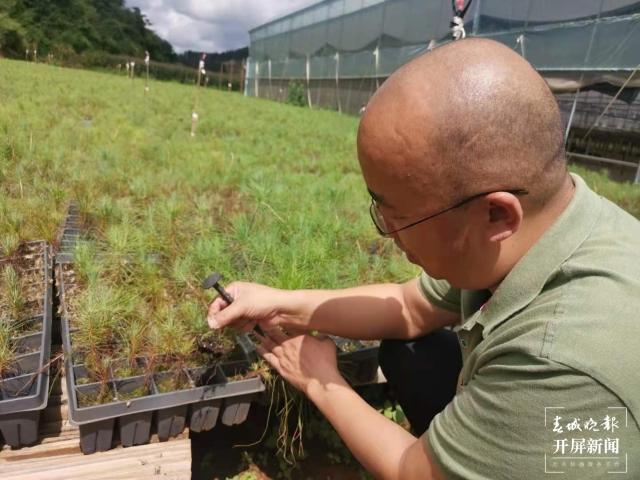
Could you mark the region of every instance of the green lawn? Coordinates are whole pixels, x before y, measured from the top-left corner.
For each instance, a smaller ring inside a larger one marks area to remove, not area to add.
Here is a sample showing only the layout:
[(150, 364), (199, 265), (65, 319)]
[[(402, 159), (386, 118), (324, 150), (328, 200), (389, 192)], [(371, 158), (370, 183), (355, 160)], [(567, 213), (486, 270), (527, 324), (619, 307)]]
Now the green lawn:
[(392, 246), (382, 248), (368, 216), (368, 199), (355, 154), (356, 119), (330, 112), (304, 109), (212, 90), (203, 91), (199, 99), (200, 121), (196, 138), (189, 137), (191, 105), (195, 88), (171, 83), (153, 82), (146, 98), (141, 80), (129, 81), (125, 77), (2, 60), (0, 66), (0, 183), (4, 197), (0, 201), (0, 212), (20, 228), (0, 227), (3, 243), (8, 232), (16, 230), (24, 238), (45, 237), (52, 240), (68, 200), (75, 197), (83, 210), (101, 217), (104, 230), (112, 229), (113, 242), (125, 241), (131, 249), (143, 248), (171, 255), (175, 277), (195, 281), (213, 269), (224, 271), (229, 277), (265, 282), (282, 287), (339, 287), (361, 282), (407, 279), (416, 272)]

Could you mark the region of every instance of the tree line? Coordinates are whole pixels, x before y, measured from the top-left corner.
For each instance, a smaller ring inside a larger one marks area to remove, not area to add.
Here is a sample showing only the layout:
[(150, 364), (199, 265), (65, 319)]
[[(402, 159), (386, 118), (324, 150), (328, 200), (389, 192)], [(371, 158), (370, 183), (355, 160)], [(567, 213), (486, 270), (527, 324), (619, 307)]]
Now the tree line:
[(149, 51), (152, 58), (162, 62), (175, 62), (178, 58), (170, 43), (160, 37), (150, 29), (150, 23), (143, 13), (137, 7), (127, 8), (122, 0), (6, 0), (1, 0), (0, 5), (0, 52), (5, 56), (15, 58), (24, 58), (36, 50), (40, 59), (50, 54), (59, 59), (97, 52), (143, 57), (145, 51)]

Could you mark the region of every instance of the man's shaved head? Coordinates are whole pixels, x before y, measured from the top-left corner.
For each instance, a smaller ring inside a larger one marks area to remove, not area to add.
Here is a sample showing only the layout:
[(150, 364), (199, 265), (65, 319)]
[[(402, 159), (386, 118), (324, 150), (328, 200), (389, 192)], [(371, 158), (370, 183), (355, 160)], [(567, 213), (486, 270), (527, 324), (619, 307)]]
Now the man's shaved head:
[[(483, 289), (497, 285), (560, 214), (571, 198), (573, 185), (566, 169), (561, 119), (556, 101), (543, 79), (521, 56), (498, 42), (480, 39), (468, 39), (447, 44), (412, 61), (393, 74), (373, 96), (362, 119), (358, 135), (358, 153), (365, 181), (376, 203), (373, 213), (379, 228), (393, 234), (393, 238), (411, 261), (423, 267), (430, 276), (446, 279), (459, 288)], [(463, 208), (447, 209), (471, 197)], [(443, 214), (424, 223), (424, 219), (444, 210)], [(527, 195), (515, 194), (514, 190), (527, 190)]]
[(521, 56), (499, 43), (482, 39), (467, 39), (442, 46), (412, 61), (393, 74), (374, 95), (361, 122), (358, 139), (359, 156), (367, 179), (367, 171), (384, 170), (388, 181), (397, 181), (415, 193), (430, 195), (434, 206), (444, 207), (473, 194), (489, 190), (510, 189), (525, 189), (530, 192), (525, 203), (534, 210), (544, 205), (561, 187), (566, 176), (561, 119), (556, 101), (543, 79)]

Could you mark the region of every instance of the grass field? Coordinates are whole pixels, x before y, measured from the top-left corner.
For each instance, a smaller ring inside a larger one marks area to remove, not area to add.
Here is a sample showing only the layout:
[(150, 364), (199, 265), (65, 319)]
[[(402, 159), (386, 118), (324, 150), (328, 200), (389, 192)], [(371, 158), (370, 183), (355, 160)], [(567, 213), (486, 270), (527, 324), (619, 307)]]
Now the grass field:
[(243, 278), (289, 288), (343, 286), (359, 282), (406, 279), (415, 272), (397, 252), (379, 242), (367, 214), (368, 200), (355, 155), (356, 119), (328, 112), (308, 110), (211, 90), (203, 91), (199, 101), (200, 121), (196, 138), (189, 137), (191, 107), (194, 88), (170, 83), (152, 83), (151, 91), (145, 98), (142, 81), (122, 77), (3, 60), (0, 64), (0, 183), (3, 195), (0, 206), (3, 215), (20, 216), (21, 236), (53, 238), (67, 201), (75, 197), (84, 208), (105, 211), (105, 215), (118, 216), (120, 212), (137, 211), (139, 216), (170, 215), (174, 231), (173, 238), (128, 239), (129, 244), (146, 243), (148, 248), (174, 255), (175, 274), (196, 280), (215, 268), (233, 278)]
[[(355, 156), (356, 119), (331, 112), (304, 109), (212, 90), (204, 90), (199, 100), (200, 121), (196, 138), (189, 138), (191, 104), (195, 88), (170, 83), (152, 82), (151, 92), (145, 97), (142, 80), (131, 81), (123, 77), (4, 60), (0, 62), (0, 183), (2, 190), (0, 214), (18, 216), (23, 236), (53, 238), (68, 200), (75, 198), (87, 208), (107, 210), (105, 214), (117, 216), (119, 211), (138, 211), (140, 216), (170, 214), (175, 233), (170, 246), (167, 238), (127, 239), (174, 256), (175, 275), (197, 280), (214, 268), (225, 272), (230, 277), (265, 282), (285, 288), (343, 286), (364, 282), (405, 279), (416, 273), (403, 256), (377, 238), (367, 213), (368, 199)], [(640, 217), (640, 188), (612, 183), (602, 175), (580, 171), (596, 189)]]

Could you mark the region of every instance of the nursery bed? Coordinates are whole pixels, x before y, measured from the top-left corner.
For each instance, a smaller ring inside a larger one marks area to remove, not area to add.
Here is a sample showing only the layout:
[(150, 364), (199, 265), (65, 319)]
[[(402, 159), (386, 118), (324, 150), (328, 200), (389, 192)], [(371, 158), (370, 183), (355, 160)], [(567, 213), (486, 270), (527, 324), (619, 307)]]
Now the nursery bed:
[[(195, 432), (211, 430), (219, 421), (226, 425), (240, 424), (246, 420), (251, 402), (266, 389), (260, 377), (249, 375), (250, 359), (243, 349), (237, 349), (234, 359), (206, 367), (192, 368), (185, 367), (173, 372), (158, 372), (119, 378), (112, 369), (106, 385), (89, 381), (81, 359), (74, 356), (71, 328), (66, 310), (64, 269), (71, 265), (57, 265), (57, 280), (61, 300), (63, 345), (67, 372), (66, 381), (69, 399), (69, 415), (72, 423), (80, 426), (81, 449), (85, 454), (108, 450), (119, 442), (124, 446), (148, 443), (152, 431), (156, 431), (160, 440), (166, 440), (182, 431), (186, 425)], [(173, 376), (182, 389), (167, 389), (167, 376)], [(148, 370), (149, 359), (142, 357), (137, 360), (143, 372)], [(90, 405), (100, 393), (103, 398), (101, 404)], [(240, 375), (246, 379), (234, 380)]]

